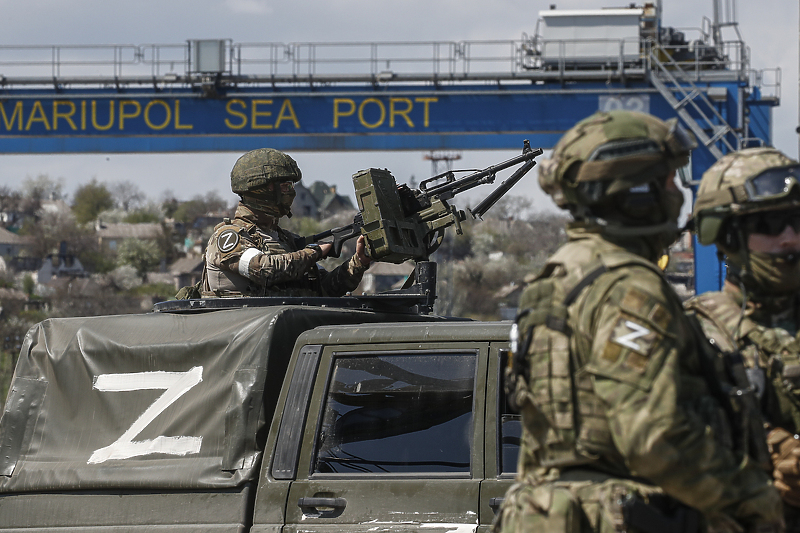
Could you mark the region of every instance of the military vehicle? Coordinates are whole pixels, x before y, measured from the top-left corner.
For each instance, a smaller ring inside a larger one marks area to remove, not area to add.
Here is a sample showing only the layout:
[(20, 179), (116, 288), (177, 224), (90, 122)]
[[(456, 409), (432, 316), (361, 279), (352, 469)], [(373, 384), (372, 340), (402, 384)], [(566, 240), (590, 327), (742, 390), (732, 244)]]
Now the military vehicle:
[(479, 217), (533, 166), (537, 154), (525, 141), (521, 156), (458, 180), (449, 172), (430, 179), (417, 192), (396, 184), (389, 172), (372, 169), (353, 175), (361, 211), (353, 225), (330, 232), (337, 246), (357, 234), (365, 234), (373, 260), (417, 262), (405, 287), (373, 296), (221, 298), (178, 300), (157, 304), (152, 314), (50, 319), (33, 327), (26, 335), (0, 425), (0, 532), (117, 531), (308, 533), (424, 530), (437, 533), (487, 531), (516, 470), (522, 422), (506, 408), (501, 371), (507, 352), (510, 323), (484, 323), (431, 315), (436, 295), (436, 264), (427, 258), (441, 243), (445, 228), (465, 220), (465, 215), (447, 202), (458, 192), (492, 180), (498, 170), (524, 164), (471, 212)]
[(502, 388), (502, 368), (510, 326), (507, 322), (485, 323), (410, 312), (425, 296), (391, 295), (387, 298), (354, 296), (335, 299), (255, 298), (174, 301), (157, 304), (156, 313), (45, 320), (27, 334), (0, 425), (0, 531), (161, 531), (256, 532), (399, 531), (486, 531), (515, 472), (521, 428), (519, 418), (508, 412)]

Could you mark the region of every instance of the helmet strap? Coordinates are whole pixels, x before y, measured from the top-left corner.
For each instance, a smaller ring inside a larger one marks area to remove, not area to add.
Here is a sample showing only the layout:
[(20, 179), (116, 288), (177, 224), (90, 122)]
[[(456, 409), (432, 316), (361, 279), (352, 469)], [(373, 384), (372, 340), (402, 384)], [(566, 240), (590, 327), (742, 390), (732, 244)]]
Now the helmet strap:
[(726, 277), (743, 287), (748, 286), (755, 287), (755, 280), (752, 275), (751, 270), (749, 249), (747, 243), (747, 235), (742, 225), (737, 217), (733, 217), (727, 230), (726, 241), (723, 247), (728, 259)]
[(739, 287), (741, 292), (742, 298), (742, 302), (740, 310), (740, 315), (737, 322), (734, 339), (739, 339), (740, 337), (741, 328), (746, 312), (748, 300), (749, 295), (747, 291), (746, 284), (739, 278)]

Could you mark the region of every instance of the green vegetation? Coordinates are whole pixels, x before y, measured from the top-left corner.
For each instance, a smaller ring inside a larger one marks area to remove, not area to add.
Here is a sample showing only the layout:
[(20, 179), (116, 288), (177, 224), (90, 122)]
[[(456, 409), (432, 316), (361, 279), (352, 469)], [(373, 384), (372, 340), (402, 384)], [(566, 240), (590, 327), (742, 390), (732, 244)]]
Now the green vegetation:
[(35, 324), (47, 318), (47, 313), (36, 310), (26, 310), (20, 302), (3, 302), (3, 312), (0, 324), (0, 407), (4, 403), (16, 363), (27, 331)]
[(211, 212), (218, 212), (229, 208), (226, 203), (216, 192), (212, 191), (203, 196), (197, 195), (190, 200), (182, 203), (176, 206), (171, 215), (174, 220), (184, 223), (192, 223), (199, 217)]
[(94, 180), (78, 188), (75, 194), (72, 209), (79, 224), (84, 224), (88, 222), (96, 220), (100, 213), (113, 207), (114, 203), (111, 193), (105, 185)]
[(127, 215), (122, 222), (134, 224), (143, 223), (155, 223), (160, 222), (160, 217), (155, 213), (149, 211), (141, 210), (136, 210)]
[(144, 284), (126, 291), (126, 294), (132, 297), (142, 297), (146, 296), (155, 298), (159, 301), (166, 301), (174, 298), (176, 290), (174, 285), (166, 283), (153, 283), (149, 284)]
[(141, 277), (144, 283), (147, 277), (147, 273), (159, 264), (162, 256), (157, 243), (148, 240), (130, 239), (126, 239), (121, 243), (117, 252), (117, 258), (120, 265), (129, 265), (136, 269), (137, 274)]

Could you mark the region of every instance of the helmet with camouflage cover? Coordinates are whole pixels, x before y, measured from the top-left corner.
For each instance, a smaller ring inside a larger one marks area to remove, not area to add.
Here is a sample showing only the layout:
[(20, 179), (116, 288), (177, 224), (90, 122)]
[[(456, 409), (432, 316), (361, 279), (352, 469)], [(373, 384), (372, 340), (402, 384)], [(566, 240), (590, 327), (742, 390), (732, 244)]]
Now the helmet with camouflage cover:
[(704, 173), (698, 190), (692, 214), (699, 242), (706, 245), (716, 242), (725, 246), (725, 241), (730, 242), (731, 236), (727, 235), (734, 217), (770, 210), (782, 210), (800, 206), (800, 164), (774, 148), (761, 147), (741, 150), (723, 156)]
[(295, 160), (283, 152), (269, 148), (261, 148), (245, 153), (235, 163), (231, 172), (231, 188), (234, 193), (240, 194), (252, 191), (272, 181), (292, 180), (294, 182), (300, 181), (302, 174)]
[[(748, 291), (754, 298), (768, 302), (770, 308), (781, 308), (786, 297), (791, 298), (800, 288), (800, 251), (791, 246), (772, 249), (771, 241), (781, 235), (790, 224), (796, 228), (800, 203), (800, 164), (774, 148), (761, 147), (742, 150), (723, 156), (703, 174), (693, 212), (695, 228), (699, 242), (707, 245), (716, 243), (719, 254), (727, 257), (726, 279), (739, 285), (742, 291)], [(755, 241), (750, 238), (758, 234), (765, 236)]]
[(597, 112), (578, 123), (565, 133), (554, 148), (550, 159), (540, 163), (539, 181), (544, 191), (550, 194), (560, 207), (569, 209), (578, 221), (599, 223), (608, 232), (633, 236), (660, 235), (674, 239), (677, 234), (677, 223), (683, 198), (679, 190), (666, 190), (667, 177), (675, 170), (687, 164), (690, 152), (696, 145), (693, 135), (682, 128), (675, 118), (665, 121), (647, 114), (628, 111)]
[(291, 205), (295, 196), (294, 189), (283, 191), (277, 185), (283, 182), (295, 183), (301, 180), (302, 174), (297, 164), (293, 158), (283, 152), (269, 148), (261, 148), (245, 153), (235, 163), (231, 172), (231, 188), (234, 193), (239, 194), (244, 204), (252, 208), (272, 214), (279, 217), (285, 215), (291, 216)]

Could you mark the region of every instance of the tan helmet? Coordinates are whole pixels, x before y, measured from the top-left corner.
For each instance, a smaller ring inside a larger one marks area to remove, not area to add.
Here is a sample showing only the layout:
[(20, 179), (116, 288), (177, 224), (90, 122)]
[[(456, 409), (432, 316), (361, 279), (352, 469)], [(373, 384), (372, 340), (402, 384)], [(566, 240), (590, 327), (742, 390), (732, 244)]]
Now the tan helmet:
[(543, 190), (552, 196), (558, 206), (569, 209), (578, 216), (584, 211), (581, 207), (592, 207), (600, 204), (608, 197), (645, 184), (687, 164), (691, 150), (697, 146), (693, 135), (682, 128), (675, 119), (665, 121), (647, 114), (629, 111), (597, 112), (581, 121), (565, 133), (554, 148), (550, 159), (540, 162), (539, 180)]
[(703, 244), (708, 245), (713, 243), (724, 244), (724, 240), (732, 238), (727, 234), (726, 225), (735, 217), (768, 210), (780, 210), (800, 206), (800, 164), (776, 149), (769, 147), (759, 147), (733, 152), (722, 157), (704, 173), (697, 194), (692, 214), (698, 239)]

